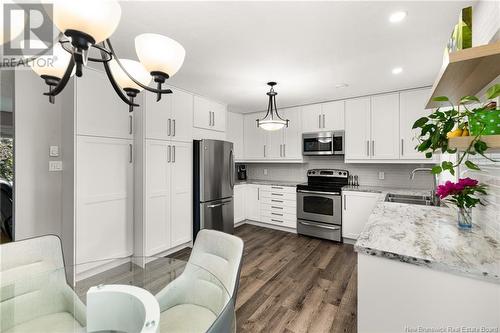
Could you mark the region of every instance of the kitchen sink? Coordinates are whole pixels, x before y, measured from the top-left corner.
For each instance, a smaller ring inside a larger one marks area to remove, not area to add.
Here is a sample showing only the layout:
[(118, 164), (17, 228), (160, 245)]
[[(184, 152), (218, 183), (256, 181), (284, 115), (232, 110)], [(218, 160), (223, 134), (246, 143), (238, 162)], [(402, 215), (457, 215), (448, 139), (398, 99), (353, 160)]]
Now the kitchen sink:
[(440, 201), (434, 201), (430, 195), (426, 196), (427, 195), (407, 195), (388, 193), (385, 198), (385, 202), (390, 202), (408, 204), (420, 205), (429, 206), (444, 206)]

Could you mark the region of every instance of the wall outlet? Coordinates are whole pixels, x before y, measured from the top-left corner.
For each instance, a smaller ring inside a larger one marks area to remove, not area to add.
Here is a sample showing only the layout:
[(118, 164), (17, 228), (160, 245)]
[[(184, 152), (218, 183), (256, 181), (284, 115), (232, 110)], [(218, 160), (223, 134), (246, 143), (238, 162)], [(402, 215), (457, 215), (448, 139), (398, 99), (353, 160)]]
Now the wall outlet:
[(62, 171), (63, 167), (62, 166), (62, 161), (49, 161), (49, 171), (52, 172)]
[(264, 168), (263, 170), (263, 174), (266, 175), (268, 175), (268, 169)]
[(385, 178), (385, 173), (383, 172), (379, 172), (378, 175), (378, 179), (380, 180), (384, 180)]
[(50, 146), (49, 151), (49, 156), (52, 157), (58, 157), (59, 155), (59, 146)]

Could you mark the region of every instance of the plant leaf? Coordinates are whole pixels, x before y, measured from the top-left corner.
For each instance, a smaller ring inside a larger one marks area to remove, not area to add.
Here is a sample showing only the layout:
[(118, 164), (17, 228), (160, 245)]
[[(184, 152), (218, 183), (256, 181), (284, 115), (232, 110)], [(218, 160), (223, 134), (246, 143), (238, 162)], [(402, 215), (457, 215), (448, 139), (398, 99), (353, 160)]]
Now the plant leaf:
[(432, 158), (433, 155), (432, 152), (426, 152), (425, 155), (425, 157), (429, 159)]
[(449, 98), (445, 96), (438, 96), (436, 97), (435, 97), (431, 100), (438, 102), (449, 102)]
[(499, 96), (500, 96), (500, 84), (496, 84), (494, 85), (488, 89), (486, 93), (486, 97), (489, 99), (493, 99)]
[(461, 98), (459, 102), (460, 104), (464, 104), (470, 102), (478, 102), (479, 104), (480, 100), (475, 96), (465, 96)]
[(480, 168), (475, 164), (469, 160), (467, 160), (466, 162), (465, 160), (465, 164), (469, 169), (476, 170), (480, 170)]
[(422, 117), (420, 118), (416, 121), (415, 122), (413, 125), (412, 129), (418, 128), (423, 126), (424, 125), (428, 122), (429, 118), (425, 117)]
[(442, 170), (441, 166), (437, 165), (439, 166), (435, 166), (433, 167), (431, 172), (433, 173), (431, 174), (438, 174), (442, 172)]

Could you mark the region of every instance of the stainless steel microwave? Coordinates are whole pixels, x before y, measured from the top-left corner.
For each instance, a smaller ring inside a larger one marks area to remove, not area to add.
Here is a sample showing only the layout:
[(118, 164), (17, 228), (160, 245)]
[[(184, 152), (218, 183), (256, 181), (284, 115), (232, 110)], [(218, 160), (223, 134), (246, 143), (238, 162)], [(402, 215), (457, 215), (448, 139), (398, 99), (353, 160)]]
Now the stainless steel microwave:
[(328, 131), (326, 132), (304, 133), (302, 137), (303, 145), (302, 143), (303, 153), (304, 156), (312, 156), (316, 155), (320, 156), (337, 155), (344, 155), (344, 131)]

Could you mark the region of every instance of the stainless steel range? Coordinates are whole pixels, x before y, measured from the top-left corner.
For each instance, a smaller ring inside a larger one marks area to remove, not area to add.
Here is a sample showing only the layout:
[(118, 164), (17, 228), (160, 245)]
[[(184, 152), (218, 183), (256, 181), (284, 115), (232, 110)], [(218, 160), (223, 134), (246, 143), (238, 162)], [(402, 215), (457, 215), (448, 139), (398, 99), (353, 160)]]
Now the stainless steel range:
[(301, 184), (297, 185), (297, 233), (335, 241), (342, 241), (342, 217), (341, 188), (348, 184), (348, 180), (349, 172), (346, 170), (332, 169), (312, 169), (307, 171), (308, 180), (308, 184)]

